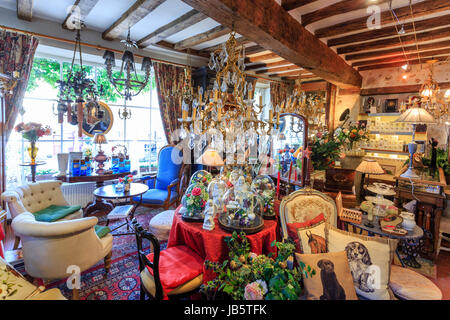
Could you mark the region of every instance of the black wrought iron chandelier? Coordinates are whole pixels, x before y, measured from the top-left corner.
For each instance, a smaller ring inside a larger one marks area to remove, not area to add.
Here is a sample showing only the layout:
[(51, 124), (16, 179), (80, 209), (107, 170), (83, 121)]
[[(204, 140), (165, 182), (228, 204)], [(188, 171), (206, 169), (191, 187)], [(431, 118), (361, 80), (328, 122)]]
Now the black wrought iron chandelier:
[[(70, 70), (65, 80), (57, 81), (59, 89), (57, 110), (58, 120), (59, 123), (63, 123), (64, 115), (67, 114), (67, 122), (73, 125), (78, 125), (79, 129), (79, 136), (82, 137), (83, 108), (85, 102), (89, 107), (90, 109), (95, 108), (97, 113), (101, 112), (98, 103), (98, 97), (104, 94), (104, 90), (103, 85), (97, 86), (95, 80), (90, 78), (87, 69), (83, 64), (81, 44), (81, 29), (77, 29), (76, 38)], [(77, 54), (79, 54), (79, 68), (75, 66), (75, 59)], [(75, 100), (76, 106), (71, 106)]]
[(113, 74), (113, 68), (116, 66), (114, 52), (107, 50), (104, 54), (103, 59), (104, 57), (108, 77), (118, 94), (124, 98), (124, 110), (119, 109), (119, 117), (122, 119), (128, 119), (131, 117), (131, 113), (127, 108), (127, 101), (132, 99), (132, 97), (136, 96), (145, 88), (149, 81), (152, 63), (150, 58), (146, 57), (143, 58), (141, 70), (145, 72), (144, 80), (140, 80), (136, 71), (134, 55), (132, 50), (137, 47), (136, 42), (131, 40), (130, 35), (130, 28), (128, 31), (127, 39), (121, 41), (126, 46), (122, 56), (122, 62), (120, 72), (116, 78)]

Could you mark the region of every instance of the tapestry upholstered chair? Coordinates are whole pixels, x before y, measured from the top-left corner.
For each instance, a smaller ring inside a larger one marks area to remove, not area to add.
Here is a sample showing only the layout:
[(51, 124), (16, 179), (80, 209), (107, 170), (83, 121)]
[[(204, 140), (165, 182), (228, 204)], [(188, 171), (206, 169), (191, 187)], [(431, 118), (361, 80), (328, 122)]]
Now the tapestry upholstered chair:
[[(70, 220), (80, 218), (84, 215), (80, 206), (70, 206), (64, 197), (61, 188), (62, 181), (43, 181), (43, 182), (27, 184), (17, 187), (14, 189), (5, 191), (2, 195), (2, 200), (6, 202), (12, 219), (25, 212), (30, 212), (34, 214), (37, 221), (46, 222), (50, 222)], [(16, 234), (14, 249), (17, 249), (20, 239)]]
[(288, 239), (288, 232), (287, 223), (301, 223), (310, 221), (322, 214), (323, 214), (326, 221), (335, 227), (337, 223), (337, 210), (335, 202), (332, 198), (316, 190), (308, 188), (298, 190), (283, 198), (280, 205), (280, 221), (283, 240)]
[[(180, 184), (184, 169), (184, 165), (182, 161), (182, 150), (172, 145), (167, 145), (160, 149), (158, 156), (158, 169), (156, 177), (145, 177), (141, 179), (151, 188), (142, 196), (142, 205), (149, 207), (163, 208), (166, 210), (171, 206), (179, 202), (180, 198)], [(139, 197), (135, 197), (132, 201), (139, 202)], [(175, 163), (173, 159), (179, 158), (179, 163)]]
[[(158, 239), (152, 234), (143, 229), (141, 225), (134, 218), (132, 222), (136, 237), (139, 262), (140, 281), (140, 300), (145, 300), (147, 295), (150, 298), (158, 300), (169, 298), (173, 299), (187, 297), (198, 291), (203, 281), (203, 259), (187, 246), (183, 245), (171, 247), (161, 251)], [(146, 254), (143, 249), (147, 244), (143, 245), (144, 240), (150, 242), (150, 254)]]
[[(63, 279), (70, 276), (70, 266), (75, 266), (82, 272), (93, 266), (104, 258), (106, 274), (110, 267), (112, 246), (113, 238), (111, 234), (102, 232), (106, 227), (97, 227), (98, 218), (94, 217), (90, 217), (49, 223), (36, 221), (35, 216), (31, 213), (25, 212), (13, 218), (12, 225), (13, 231), (21, 237), (25, 267), (26, 272), (32, 277), (44, 280)], [(75, 285), (73, 292), (75, 300), (78, 296), (78, 290)]]

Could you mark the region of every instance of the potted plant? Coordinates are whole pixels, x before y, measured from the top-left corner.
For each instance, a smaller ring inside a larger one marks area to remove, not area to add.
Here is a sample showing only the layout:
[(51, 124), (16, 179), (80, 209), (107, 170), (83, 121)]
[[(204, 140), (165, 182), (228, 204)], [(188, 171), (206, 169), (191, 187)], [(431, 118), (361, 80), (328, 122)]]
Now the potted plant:
[(201, 287), (201, 291), (208, 299), (229, 298), (236, 300), (297, 300), (302, 293), (302, 277), (314, 276), (317, 272), (309, 266), (301, 265), (299, 268), (293, 267), (292, 256), (295, 248), (294, 244), (287, 242), (273, 242), (271, 246), (276, 246), (278, 253), (276, 257), (269, 255), (258, 255), (250, 251), (250, 246), (249, 241), (245, 234), (233, 232), (232, 236), (225, 238), (229, 251), (229, 259), (221, 263), (217, 262), (205, 261), (206, 268), (211, 270), (218, 276), (213, 280), (208, 282)]
[(339, 159), (341, 155), (341, 149), (342, 143), (327, 132), (320, 132), (315, 135), (312, 142), (311, 152), (311, 158), (314, 170), (325, 170), (335, 165), (335, 161)]
[(43, 126), (42, 124), (31, 122), (25, 124), (22, 122), (15, 127), (15, 129), (18, 133), (22, 133), (22, 137), (30, 142), (30, 146), (27, 148), (28, 154), (29, 152), (30, 159), (31, 164), (35, 164), (38, 150), (36, 143), (41, 137), (46, 136), (51, 134), (51, 128), (48, 126)]

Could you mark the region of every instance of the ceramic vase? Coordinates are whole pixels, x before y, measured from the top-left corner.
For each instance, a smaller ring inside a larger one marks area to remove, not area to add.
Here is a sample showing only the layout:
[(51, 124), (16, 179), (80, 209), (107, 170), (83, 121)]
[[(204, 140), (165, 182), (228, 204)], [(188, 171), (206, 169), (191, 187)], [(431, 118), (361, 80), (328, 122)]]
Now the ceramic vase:
[(69, 154), (67, 153), (58, 153), (57, 156), (58, 162), (59, 176), (65, 176), (67, 173), (68, 162), (69, 158)]

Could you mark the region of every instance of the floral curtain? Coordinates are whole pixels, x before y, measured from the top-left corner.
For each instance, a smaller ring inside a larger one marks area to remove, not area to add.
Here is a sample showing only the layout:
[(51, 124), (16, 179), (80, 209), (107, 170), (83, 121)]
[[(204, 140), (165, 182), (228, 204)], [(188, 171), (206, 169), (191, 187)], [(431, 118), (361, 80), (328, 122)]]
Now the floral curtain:
[(39, 43), (38, 39), (32, 36), (20, 33), (12, 32), (0, 29), (0, 73), (6, 74), (12, 76), (15, 71), (17, 71), (20, 79), (11, 94), (7, 94), (5, 98), (5, 127), (3, 133), (5, 137), (5, 141), (7, 141), (13, 129), (18, 113), (21, 108), (25, 92), (26, 91), (36, 49)]
[(281, 104), (288, 96), (292, 94), (293, 88), (291, 85), (285, 83), (277, 82), (271, 82), (270, 84), (270, 88), (271, 102), (274, 107)]
[(167, 140), (170, 143), (175, 143), (176, 138), (171, 136), (173, 132), (180, 127), (180, 124), (177, 119), (182, 117), (182, 112), (181, 108), (182, 102), (182, 95), (181, 95), (185, 80), (185, 73), (183, 68), (172, 65), (155, 62), (153, 64), (154, 68), (161, 116)]

